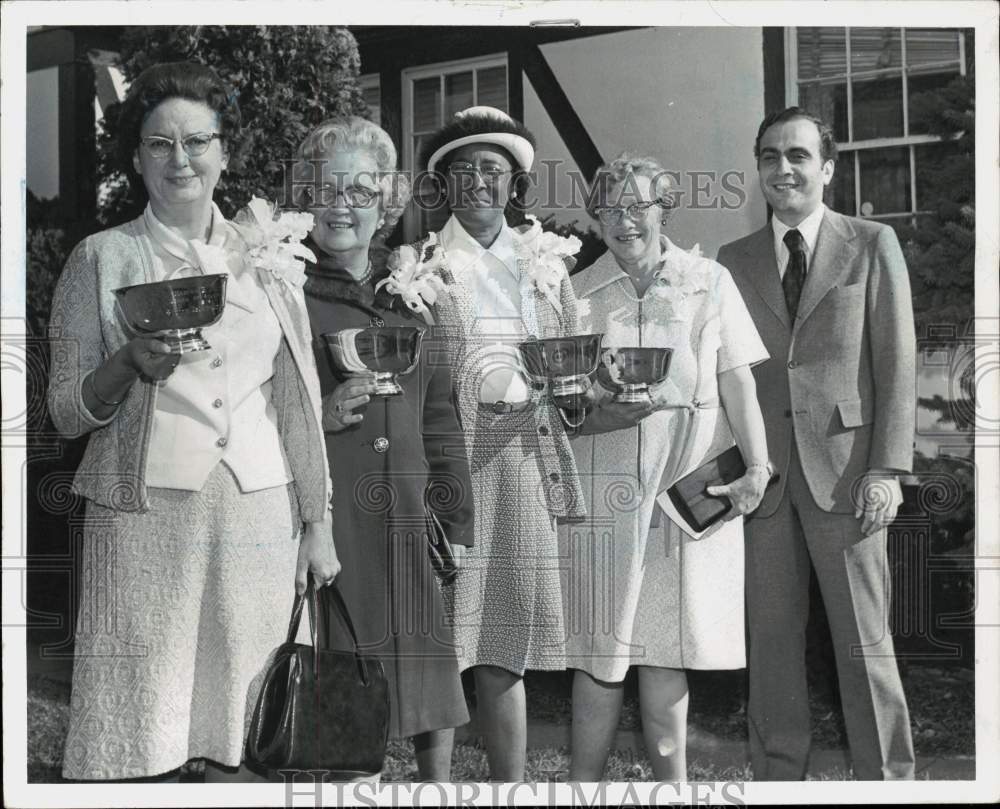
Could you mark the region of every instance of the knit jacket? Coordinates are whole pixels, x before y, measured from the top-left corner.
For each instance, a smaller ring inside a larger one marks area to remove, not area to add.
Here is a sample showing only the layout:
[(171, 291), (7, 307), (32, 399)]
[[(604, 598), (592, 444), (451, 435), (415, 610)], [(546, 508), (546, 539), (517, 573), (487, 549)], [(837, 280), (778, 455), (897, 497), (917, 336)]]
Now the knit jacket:
[[(101, 505), (123, 511), (145, 511), (148, 507), (145, 472), (158, 386), (142, 380), (136, 381), (112, 417), (104, 422), (93, 417), (82, 401), (82, 381), (131, 338), (116, 305), (114, 289), (154, 281), (149, 239), (141, 218), (86, 238), (72, 251), (54, 292), (49, 330), (51, 349), (48, 407), (58, 432), (69, 438), (92, 434), (74, 480), (73, 491)], [(277, 413), (277, 425), (294, 479), (291, 487), (303, 522), (321, 522), (326, 516), (331, 489), (321, 424), (321, 400), (302, 290), (261, 272), (259, 278), (284, 334), (274, 365), (271, 396)], [(240, 238), (230, 229), (230, 238)]]

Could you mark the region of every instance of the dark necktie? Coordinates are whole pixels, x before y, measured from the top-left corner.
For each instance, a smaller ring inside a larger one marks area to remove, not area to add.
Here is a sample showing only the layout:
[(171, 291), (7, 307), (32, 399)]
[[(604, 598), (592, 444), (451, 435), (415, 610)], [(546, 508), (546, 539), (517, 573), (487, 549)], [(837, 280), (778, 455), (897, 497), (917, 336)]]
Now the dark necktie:
[(796, 228), (786, 232), (783, 240), (789, 252), (789, 256), (782, 282), (782, 286), (788, 310), (791, 318), (795, 318), (800, 298), (806, 272), (807, 260), (805, 241), (801, 233)]

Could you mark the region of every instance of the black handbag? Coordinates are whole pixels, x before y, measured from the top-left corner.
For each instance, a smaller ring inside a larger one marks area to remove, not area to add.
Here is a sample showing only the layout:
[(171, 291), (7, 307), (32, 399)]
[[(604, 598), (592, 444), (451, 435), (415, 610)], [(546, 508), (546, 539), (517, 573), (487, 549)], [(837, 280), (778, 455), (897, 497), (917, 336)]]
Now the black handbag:
[(448, 540), (444, 530), (435, 514), (427, 511), (427, 550), (432, 567), (441, 584), (450, 584), (457, 574), (459, 567), (454, 555), (451, 544)]
[[(733, 508), (729, 497), (709, 495), (706, 491), (708, 487), (728, 484), (742, 477), (746, 472), (745, 463), (738, 447), (733, 446), (700, 466), (673, 484), (667, 491), (670, 501), (681, 517), (697, 532), (703, 532), (720, 520)], [(775, 482), (779, 477), (776, 472), (769, 480), (767, 486)]]
[[(388, 737), (389, 709), (388, 685), (382, 664), (377, 658), (360, 654), (355, 629), (337, 585), (316, 589), (311, 582), (305, 597), (296, 595), (286, 642), (277, 649), (266, 675), (253, 712), (246, 747), (247, 763), (271, 770), (328, 770), (334, 780), (347, 780), (374, 775), (382, 770)], [(351, 636), (354, 651), (336, 651), (330, 647), (330, 620), (336, 611)], [(312, 646), (295, 643), (303, 606), (308, 601)]]

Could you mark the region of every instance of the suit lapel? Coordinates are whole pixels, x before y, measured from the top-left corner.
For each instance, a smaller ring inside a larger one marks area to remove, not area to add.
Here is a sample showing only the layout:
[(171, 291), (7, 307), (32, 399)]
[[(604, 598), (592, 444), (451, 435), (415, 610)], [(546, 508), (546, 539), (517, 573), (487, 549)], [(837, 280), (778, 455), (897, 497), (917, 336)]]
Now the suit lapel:
[(819, 230), (815, 249), (802, 291), (795, 326), (801, 326), (825, 295), (840, 282), (841, 278), (849, 271), (856, 252), (854, 241), (856, 234), (846, 218), (828, 209), (824, 214)]
[(769, 224), (752, 235), (745, 249), (749, 256), (747, 276), (760, 296), (787, 330), (792, 328), (779, 276), (773, 242), (773, 233)]

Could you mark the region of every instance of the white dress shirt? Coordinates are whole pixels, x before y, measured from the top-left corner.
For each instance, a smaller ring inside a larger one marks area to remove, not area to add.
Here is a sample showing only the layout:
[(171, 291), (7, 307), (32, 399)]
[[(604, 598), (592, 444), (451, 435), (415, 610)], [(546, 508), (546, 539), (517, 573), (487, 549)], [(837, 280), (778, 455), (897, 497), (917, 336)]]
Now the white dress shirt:
[(774, 242), (774, 248), (779, 274), (783, 278), (789, 257), (789, 251), (784, 242), (785, 233), (793, 229), (797, 229), (805, 240), (806, 256), (806, 267), (808, 271), (815, 248), (819, 230), (826, 207), (822, 203), (795, 228), (791, 228), (780, 221), (775, 215), (771, 220)]
[[(293, 480), (277, 427), (276, 411), (271, 401), (271, 380), (282, 335), (280, 324), (253, 272), (243, 269), (239, 252), (229, 252), (227, 265), (203, 268), (192, 245), (158, 221), (149, 206), (143, 215), (153, 262), (153, 278), (158, 281), (210, 272), (229, 271), (226, 306), (219, 322), (201, 330), (211, 349), (183, 354), (177, 368), (158, 390), (146, 467), (147, 486), (200, 491), (216, 463), (223, 462), (230, 468), (244, 493), (286, 484)], [(237, 239), (214, 204), (209, 246), (223, 247), (229, 239)]]
[(514, 233), (505, 222), (496, 239), (487, 249), (481, 246), (464, 228), (453, 215), (440, 231), (439, 238), (446, 254), (448, 266), (457, 281), (466, 285), (471, 291), (477, 319), (476, 328), (483, 335), (490, 350), (489, 364), (480, 384), (479, 401), (487, 403), (501, 401), (517, 404), (530, 400), (530, 390), (516, 343), (526, 338), (522, 317), (522, 280), (518, 267)]

